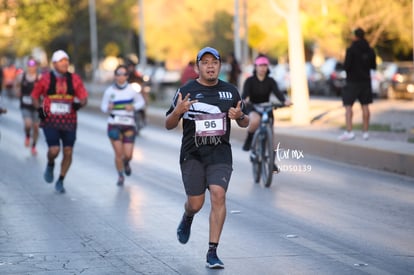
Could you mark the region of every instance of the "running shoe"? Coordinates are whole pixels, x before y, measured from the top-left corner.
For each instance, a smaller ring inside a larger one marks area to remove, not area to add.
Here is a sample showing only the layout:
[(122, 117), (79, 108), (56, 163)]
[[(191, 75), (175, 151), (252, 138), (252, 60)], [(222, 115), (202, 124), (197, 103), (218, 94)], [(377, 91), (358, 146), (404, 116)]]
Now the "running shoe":
[(280, 168), (275, 164), (273, 164), (273, 174), (278, 174), (280, 172)]
[(52, 183), (54, 178), (53, 172), (54, 168), (54, 166), (50, 166), (48, 164), (44, 173), (44, 178), (47, 183)]
[(118, 186), (123, 186), (124, 184), (124, 177), (123, 176), (119, 176), (117, 183)]
[(343, 134), (338, 137), (338, 140), (342, 141), (346, 141), (353, 140), (355, 138), (355, 134), (352, 132), (345, 131)]
[(33, 156), (37, 155), (37, 151), (36, 147), (32, 147), (31, 149), (31, 153)]
[(131, 168), (129, 164), (129, 162), (124, 162), (124, 169), (125, 175), (130, 176), (131, 174)]
[(57, 193), (61, 193), (61, 194), (65, 193), (65, 188), (63, 186), (63, 180), (60, 180), (60, 179), (56, 181), (55, 185), (55, 189)]
[(191, 231), (191, 227), (193, 219), (194, 216), (189, 217), (184, 213), (181, 221), (177, 229), (177, 237), (179, 242), (183, 244), (185, 244), (188, 242), (190, 235)]
[(223, 262), (219, 259), (215, 250), (209, 250), (206, 257), (206, 267), (210, 268), (211, 269), (223, 269), (224, 267), (224, 266)]
[(368, 140), (369, 138), (369, 133), (367, 132), (363, 132), (363, 135), (362, 136), (364, 140)]
[(30, 143), (30, 137), (26, 137), (25, 140), (25, 144), (24, 142), (25, 146), (25, 147), (29, 147)]

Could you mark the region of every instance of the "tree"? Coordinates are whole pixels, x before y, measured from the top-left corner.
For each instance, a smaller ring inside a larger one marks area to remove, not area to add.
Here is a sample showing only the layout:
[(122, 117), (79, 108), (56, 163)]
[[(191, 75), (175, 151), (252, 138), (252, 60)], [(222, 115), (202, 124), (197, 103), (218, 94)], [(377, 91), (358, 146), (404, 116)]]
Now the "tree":
[(70, 13), (70, 6), (68, 2), (64, 0), (51, 1), (38, 1), (34, 2), (29, 0), (22, 0), (17, 7), (16, 18), (16, 26), (14, 38), (12, 42), (13, 47), (17, 56), (21, 56), (30, 54), (32, 49), (37, 46), (45, 46), (52, 40), (68, 34), (68, 29), (66, 25), (61, 23), (67, 21)]
[(291, 80), (291, 93), (293, 105), (291, 115), (291, 122), (298, 125), (304, 125), (309, 124), (310, 120), (309, 113), (309, 93), (306, 79), (305, 64), (304, 46), (299, 17), (299, 0), (284, 1), (279, 3), (273, 2), (276, 0), (269, 0), (269, 2), (276, 13), (286, 19), (288, 28), (290, 74)]
[(209, 34), (209, 37), (203, 41), (200, 47), (207, 45), (211, 45), (218, 49), (221, 53), (223, 55), (231, 53), (233, 50), (233, 31), (232, 27), (233, 19), (232, 15), (227, 12), (223, 11), (218, 11), (220, 12), (215, 13), (213, 19), (205, 24), (205, 28), (204, 32)]
[[(317, 45), (326, 56), (343, 57), (349, 38), (350, 31), (358, 25), (367, 30), (367, 39), (377, 50), (379, 55), (389, 60), (397, 57), (410, 55), (412, 48), (412, 0), (378, 0), (374, 1), (362, 0), (299, 0), (298, 5), (299, 18), (297, 24), (301, 26), (303, 38), (307, 45)], [(87, 8), (88, 0), (18, 0), (0, 1), (0, 54), (8, 53), (19, 57), (29, 54), (32, 48), (38, 46), (48, 50), (49, 56), (56, 47), (65, 47), (71, 55), (78, 70), (90, 61), (89, 32), (89, 24)], [(177, 68), (192, 59), (199, 48), (207, 43), (217, 44), (221, 50), (230, 51), (234, 48), (226, 44), (228, 40), (232, 40), (231, 27), (227, 17), (234, 14), (233, 0), (216, 1), (213, 6), (209, 0), (175, 0), (173, 6), (165, 0), (145, 1), (145, 17), (147, 54), (149, 58), (161, 61), (167, 61), (171, 68)], [(99, 54), (104, 55), (103, 49), (107, 43), (113, 42), (118, 44), (121, 56), (138, 51), (136, 39), (139, 34), (138, 9), (137, 0), (96, 0)], [(249, 0), (247, 9), (249, 44), (254, 52), (264, 52), (273, 57), (285, 56), (288, 51), (288, 28), (284, 13), (277, 14), (261, 0)], [(289, 1), (273, 0), (280, 8), (286, 8)], [(218, 36), (223, 34), (224, 46)]]
[(347, 2), (347, 9), (342, 11), (347, 18), (343, 28), (344, 33), (343, 38), (345, 40), (350, 38), (350, 31), (357, 27), (362, 27), (366, 32), (366, 37), (372, 47), (376, 47), (381, 55), (387, 59), (394, 59), (396, 55), (401, 54), (405, 55), (411, 53), (413, 47), (412, 42), (412, 11), (412, 0), (384, 1), (362, 1), (352, 0)]

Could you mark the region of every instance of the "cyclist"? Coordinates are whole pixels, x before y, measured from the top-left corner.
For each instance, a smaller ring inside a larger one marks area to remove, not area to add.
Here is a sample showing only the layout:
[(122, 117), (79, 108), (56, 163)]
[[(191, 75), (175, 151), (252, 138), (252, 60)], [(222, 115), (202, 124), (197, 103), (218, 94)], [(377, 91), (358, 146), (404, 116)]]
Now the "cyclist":
[(36, 145), (38, 137), (39, 131), (39, 127), (40, 121), (37, 110), (33, 107), (31, 93), (36, 82), (39, 80), (40, 76), (38, 73), (38, 66), (37, 62), (33, 57), (29, 57), (27, 64), (27, 70), (21, 74), (18, 75), (16, 81), (16, 90), (17, 96), (20, 100), (20, 107), (22, 115), (24, 122), (25, 142), (25, 146), (29, 148), (32, 135), (31, 151), (32, 155), (37, 155)]
[(115, 164), (118, 174), (118, 180), (117, 185), (121, 187), (124, 183), (124, 175), (131, 176), (131, 169), (129, 163), (133, 156), (134, 142), (137, 132), (135, 125), (134, 115), (134, 111), (140, 109), (145, 105), (145, 101), (141, 93), (138, 93), (132, 84), (129, 84), (127, 80), (128, 76), (128, 68), (124, 65), (120, 65), (115, 70), (115, 80), (114, 84), (107, 88), (104, 93), (101, 105), (101, 110), (106, 113), (109, 113), (108, 122), (107, 133), (115, 153)]
[[(285, 97), (283, 93), (281, 93), (275, 80), (269, 76), (270, 72), (269, 67), (270, 63), (267, 57), (263, 55), (260, 55), (255, 59), (253, 75), (246, 79), (243, 87), (242, 98), (245, 102), (251, 106), (249, 116), (250, 123), (248, 127), (248, 133), (242, 149), (249, 152), (253, 136), (260, 123), (261, 116), (254, 108), (254, 104), (269, 102), (272, 93), (277, 97), (282, 104), (287, 105), (291, 105), (290, 100)], [(275, 168), (277, 170), (276, 165)]]

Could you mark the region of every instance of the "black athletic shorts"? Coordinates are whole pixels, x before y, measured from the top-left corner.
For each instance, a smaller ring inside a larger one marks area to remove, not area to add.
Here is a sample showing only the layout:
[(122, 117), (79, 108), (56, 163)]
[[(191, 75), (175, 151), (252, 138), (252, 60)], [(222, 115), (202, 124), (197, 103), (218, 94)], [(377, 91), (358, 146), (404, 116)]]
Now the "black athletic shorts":
[(194, 159), (187, 159), (180, 165), (181, 169), (182, 177), (186, 194), (193, 196), (204, 194), (209, 185), (218, 185), (224, 188), (225, 191), (227, 191), (228, 185), (231, 177), (232, 171), (232, 166), (228, 164), (221, 163), (215, 164), (205, 165), (199, 161)]
[(362, 104), (360, 105), (365, 105), (369, 104), (373, 102), (373, 99), (371, 83), (370, 81), (362, 82), (351, 82), (347, 81), (347, 83), (343, 90), (342, 95), (343, 106), (352, 106), (357, 99)]

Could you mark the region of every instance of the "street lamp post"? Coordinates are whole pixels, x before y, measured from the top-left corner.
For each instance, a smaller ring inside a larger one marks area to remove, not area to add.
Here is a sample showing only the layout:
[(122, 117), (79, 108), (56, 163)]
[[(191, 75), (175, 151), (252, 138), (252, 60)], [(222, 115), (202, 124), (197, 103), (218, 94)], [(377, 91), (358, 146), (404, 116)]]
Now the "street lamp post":
[(145, 68), (147, 64), (146, 54), (145, 41), (145, 32), (144, 13), (144, 9), (143, 0), (139, 0), (138, 3), (139, 7), (138, 11), (139, 27), (139, 62), (142, 68), (141, 69)]
[(249, 57), (248, 48), (248, 31), (247, 12), (247, 0), (243, 0), (243, 27), (244, 31), (243, 35), (243, 44), (242, 53), (243, 51), (242, 58), (242, 62), (245, 66), (248, 62)]
[(96, 13), (95, 0), (89, 0), (89, 8), (90, 30), (90, 41), (91, 47), (92, 77), (92, 81), (95, 82), (96, 78), (96, 73), (98, 66), (98, 47), (97, 30), (96, 17)]
[(240, 30), (239, 9), (239, 5), (238, 0), (235, 0), (234, 3), (234, 52), (235, 58), (239, 61), (241, 57), (241, 53), (240, 36), (239, 32)]

